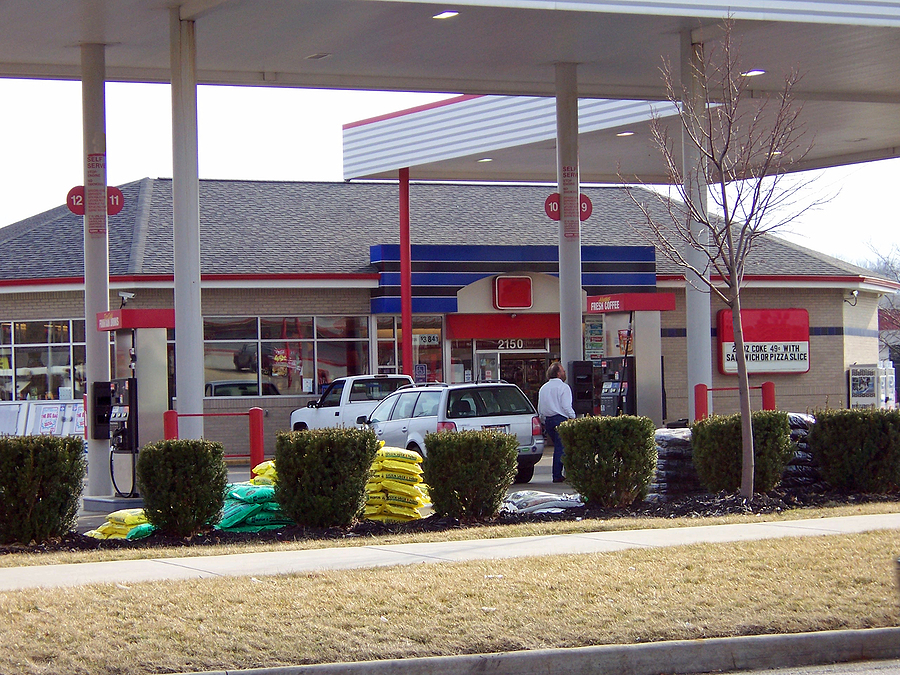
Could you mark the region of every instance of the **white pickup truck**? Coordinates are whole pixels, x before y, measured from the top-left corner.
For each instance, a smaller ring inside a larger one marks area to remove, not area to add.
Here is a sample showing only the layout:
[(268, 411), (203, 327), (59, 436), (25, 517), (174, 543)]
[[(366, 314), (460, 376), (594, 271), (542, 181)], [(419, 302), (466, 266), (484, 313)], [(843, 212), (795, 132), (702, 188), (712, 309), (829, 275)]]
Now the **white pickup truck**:
[(324, 391), (318, 400), (309, 402), (307, 407), (294, 410), (290, 416), (291, 429), (295, 431), (319, 428), (345, 426), (349, 427), (356, 426), (357, 417), (369, 415), (381, 399), (405, 384), (413, 384), (412, 378), (406, 375), (363, 375), (335, 379)]

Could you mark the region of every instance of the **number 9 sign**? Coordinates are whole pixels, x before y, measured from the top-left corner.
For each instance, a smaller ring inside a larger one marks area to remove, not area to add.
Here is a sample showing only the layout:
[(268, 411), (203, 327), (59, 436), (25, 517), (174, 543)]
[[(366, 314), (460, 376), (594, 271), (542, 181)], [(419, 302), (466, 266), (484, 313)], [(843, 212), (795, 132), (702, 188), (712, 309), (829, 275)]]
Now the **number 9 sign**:
[[(555, 221), (559, 221), (561, 216), (560, 211), (560, 198), (558, 193), (553, 193), (545, 199), (544, 209), (548, 217)], [(585, 221), (592, 213), (592, 202), (586, 194), (582, 193), (580, 196), (580, 220)]]

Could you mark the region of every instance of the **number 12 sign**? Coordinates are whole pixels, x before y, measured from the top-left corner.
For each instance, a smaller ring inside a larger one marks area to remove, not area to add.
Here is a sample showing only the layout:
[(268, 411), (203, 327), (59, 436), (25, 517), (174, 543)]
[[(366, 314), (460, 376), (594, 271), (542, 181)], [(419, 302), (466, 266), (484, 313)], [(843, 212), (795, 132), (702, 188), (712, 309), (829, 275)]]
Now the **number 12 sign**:
[[(553, 221), (559, 221), (561, 216), (560, 211), (560, 198), (558, 193), (553, 193), (546, 198), (544, 206), (545, 212)], [(580, 220), (585, 221), (592, 213), (592, 202), (586, 194), (580, 193)]]
[[(66, 200), (67, 206), (72, 213), (83, 216), (85, 213), (85, 195), (84, 186), (75, 186), (68, 192)], [(124, 200), (122, 192), (119, 188), (112, 186), (107, 186), (107, 215), (116, 215), (121, 211), (124, 205)]]

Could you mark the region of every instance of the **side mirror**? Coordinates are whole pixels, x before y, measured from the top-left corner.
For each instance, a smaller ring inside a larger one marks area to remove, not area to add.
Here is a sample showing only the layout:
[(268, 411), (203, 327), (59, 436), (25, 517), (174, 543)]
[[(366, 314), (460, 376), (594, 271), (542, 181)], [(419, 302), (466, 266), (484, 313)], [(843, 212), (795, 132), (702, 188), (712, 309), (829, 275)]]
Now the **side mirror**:
[(366, 425), (368, 421), (368, 419), (366, 415), (362, 415), (358, 417), (357, 416), (356, 423), (358, 425)]

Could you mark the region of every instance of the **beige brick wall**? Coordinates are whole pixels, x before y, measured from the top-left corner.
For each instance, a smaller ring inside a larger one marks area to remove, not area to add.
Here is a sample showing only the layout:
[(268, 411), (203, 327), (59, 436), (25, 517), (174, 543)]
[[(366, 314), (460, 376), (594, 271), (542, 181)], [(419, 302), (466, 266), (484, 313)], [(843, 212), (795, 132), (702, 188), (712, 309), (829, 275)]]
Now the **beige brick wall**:
[[(877, 361), (878, 338), (846, 335), (812, 335), (810, 339), (810, 371), (803, 374), (768, 374), (751, 376), (751, 386), (757, 386), (766, 381), (774, 381), (776, 389), (776, 403), (779, 409), (800, 412), (826, 407), (845, 407), (847, 403), (847, 366), (853, 362), (872, 363)], [(843, 302), (844, 292), (838, 289), (831, 290), (794, 288), (778, 289), (762, 289), (746, 288), (742, 297), (744, 308), (804, 308), (809, 312), (811, 329), (845, 326), (845, 332), (855, 329), (877, 331), (877, 297), (861, 293), (855, 308)], [(670, 421), (688, 416), (686, 357), (686, 338), (670, 337), (662, 339), (662, 349), (666, 367), (667, 414)], [(676, 310), (662, 313), (662, 328), (683, 328), (685, 324), (684, 293), (680, 291), (676, 293)], [(713, 413), (728, 414), (738, 411), (737, 391), (713, 392)], [(713, 338), (713, 387), (737, 387), (737, 377), (722, 375), (718, 370), (717, 340)], [(715, 325), (717, 311), (725, 307), (721, 301), (714, 299), (712, 303), (711, 325)], [(752, 389), (751, 396), (755, 410), (761, 408), (761, 392)]]

